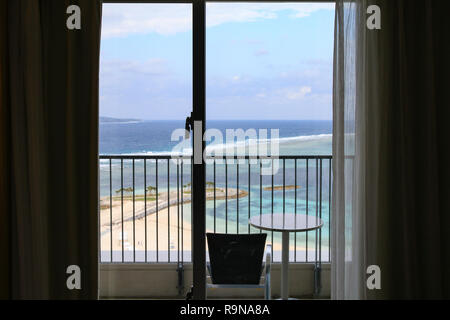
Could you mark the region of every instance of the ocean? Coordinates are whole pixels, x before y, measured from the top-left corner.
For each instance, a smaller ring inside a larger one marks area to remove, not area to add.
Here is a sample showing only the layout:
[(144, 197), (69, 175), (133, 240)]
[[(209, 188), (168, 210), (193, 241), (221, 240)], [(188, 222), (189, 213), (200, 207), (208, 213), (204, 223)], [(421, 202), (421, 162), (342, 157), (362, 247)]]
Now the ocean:
[[(233, 120), (208, 120), (206, 129), (218, 129), (226, 138), (226, 129), (242, 129), (246, 131), (254, 128), (258, 134), (261, 129), (266, 129), (270, 139), (270, 129), (278, 129), (280, 141), (280, 155), (300, 154), (323, 155), (331, 154), (332, 121), (286, 120), (282, 121), (264, 120), (243, 120), (239, 121)], [(170, 154), (179, 141), (171, 141), (171, 135), (175, 129), (184, 129), (184, 121), (130, 121), (125, 123), (109, 122), (100, 124), (100, 154)]]
[[(293, 212), (314, 215), (321, 215), (324, 223), (321, 233), (323, 250), (328, 256), (330, 197), (330, 160), (303, 159), (299, 160), (288, 159), (279, 161), (279, 168), (274, 175), (261, 176), (259, 164), (249, 164), (245, 162), (239, 165), (231, 164), (225, 168), (225, 164), (216, 164), (216, 188), (236, 188), (239, 182), (239, 189), (248, 192), (250, 196), (227, 200), (207, 201), (207, 230), (219, 232), (236, 232), (243, 233), (257, 231), (248, 225), (248, 216), (278, 212)], [(242, 121), (228, 120), (223, 121), (211, 120), (207, 123), (207, 129), (217, 129), (225, 139), (227, 129), (255, 129), (258, 134), (261, 129), (268, 129), (268, 135), (262, 142), (252, 139), (229, 141), (217, 141), (207, 142), (207, 149), (223, 147), (227, 150), (241, 144), (247, 145), (275, 142), (270, 135), (270, 129), (278, 129), (277, 141), (280, 155), (332, 155), (332, 121), (315, 121), (297, 120), (275, 121), (263, 120)], [(175, 129), (184, 128), (184, 121), (142, 121), (100, 123), (100, 154), (106, 155), (153, 155), (172, 154), (180, 141), (171, 141), (171, 136)], [(158, 160), (158, 175), (156, 175), (156, 164), (153, 159), (146, 162), (146, 181), (144, 181), (144, 160), (134, 160), (134, 189), (136, 194), (144, 194), (144, 184), (158, 187), (162, 191), (182, 189), (190, 180), (190, 164), (178, 165), (174, 162), (165, 160)], [(109, 160), (100, 160), (100, 197), (107, 197), (112, 193), (113, 197), (121, 187), (128, 188), (133, 186), (133, 160), (124, 160), (122, 177), (120, 160), (111, 160), (112, 175), (109, 174), (110, 166)], [(305, 233), (294, 236), (300, 247), (315, 245), (315, 232), (309, 232), (308, 242)], [(298, 189), (266, 191), (272, 184), (272, 179), (274, 186), (292, 186), (297, 185)], [(183, 205), (183, 218), (186, 222), (191, 220), (190, 203)], [(207, 165), (207, 182), (214, 182), (214, 165)], [(276, 233), (269, 235), (269, 241), (280, 242), (281, 236)], [(192, 150), (188, 144), (183, 152), (188, 153)]]

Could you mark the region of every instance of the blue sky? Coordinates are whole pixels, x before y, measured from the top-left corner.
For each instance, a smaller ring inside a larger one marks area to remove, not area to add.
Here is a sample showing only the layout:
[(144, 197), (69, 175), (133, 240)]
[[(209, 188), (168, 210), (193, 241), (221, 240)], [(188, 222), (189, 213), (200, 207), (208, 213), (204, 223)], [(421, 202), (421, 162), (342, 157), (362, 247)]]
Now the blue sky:
[[(330, 120), (332, 116), (332, 73), (334, 18), (334, 8), (332, 4), (286, 3), (208, 3), (207, 8), (207, 20), (206, 41), (207, 119), (303, 119)], [(191, 4), (105, 4), (103, 8), (100, 83), (100, 114), (104, 116), (160, 120), (165, 119), (184, 119), (192, 109), (192, 55)]]

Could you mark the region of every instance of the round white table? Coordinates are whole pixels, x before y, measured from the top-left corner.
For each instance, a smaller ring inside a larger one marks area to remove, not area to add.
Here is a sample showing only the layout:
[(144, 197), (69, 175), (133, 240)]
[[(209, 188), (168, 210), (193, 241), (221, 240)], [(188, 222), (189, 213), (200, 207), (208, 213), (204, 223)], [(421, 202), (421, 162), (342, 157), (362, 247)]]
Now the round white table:
[(289, 295), (288, 278), (289, 254), (289, 232), (305, 232), (318, 229), (322, 227), (323, 221), (318, 217), (301, 214), (285, 213), (276, 213), (272, 214), (266, 214), (250, 217), (249, 224), (256, 228), (264, 230), (282, 232), (282, 270), (281, 293), (281, 299), (287, 300)]

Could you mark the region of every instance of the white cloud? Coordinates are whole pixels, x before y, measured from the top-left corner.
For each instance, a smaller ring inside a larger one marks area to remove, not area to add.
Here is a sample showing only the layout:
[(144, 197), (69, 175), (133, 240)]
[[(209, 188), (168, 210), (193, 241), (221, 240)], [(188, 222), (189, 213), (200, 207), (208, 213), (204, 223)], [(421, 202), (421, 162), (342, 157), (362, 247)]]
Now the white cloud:
[[(274, 72), (273, 76), (262, 77), (236, 73), (208, 78), (207, 83), (207, 97), (208, 113), (212, 119), (230, 118), (251, 119), (255, 116), (270, 119), (330, 119), (332, 115), (332, 65), (326, 68), (319, 68), (320, 73), (305, 73), (304, 70), (292, 67), (286, 72)], [(100, 111), (102, 115), (128, 118), (132, 117), (146, 119), (179, 119), (181, 115), (189, 113), (192, 107), (192, 78), (189, 73), (182, 77), (171, 69), (170, 61), (158, 59), (151, 59), (143, 61), (111, 59), (101, 60), (100, 92), (101, 106)]]
[(256, 56), (261, 56), (266, 55), (270, 52), (266, 51), (268, 50), (262, 49), (257, 51), (253, 54)]
[(312, 92), (312, 88), (309, 86), (303, 86), (299, 88), (301, 89), (287, 89), (284, 91), (285, 95), (286, 98), (290, 100), (296, 100), (304, 98), (306, 95)]
[(266, 93), (261, 92), (261, 93), (256, 94), (256, 97), (259, 98), (265, 98), (266, 97)]
[(207, 27), (210, 27), (230, 22), (248, 22), (257, 21), (263, 19), (273, 19), (277, 18), (280, 11), (290, 10), (293, 11), (292, 18), (301, 18), (309, 16), (312, 13), (319, 10), (334, 10), (334, 3), (322, 3), (318, 4), (310, 3), (232, 3), (207, 3), (206, 10), (207, 15), (206, 20)]
[[(192, 29), (192, 10), (190, 4), (106, 4), (103, 6), (102, 35), (103, 38), (119, 37), (126, 36), (130, 34), (142, 34), (155, 33), (166, 35), (189, 31)], [(207, 27), (212, 27), (231, 22), (248, 22), (259, 21), (265, 19), (274, 19), (278, 17), (279, 12), (287, 10), (292, 11), (291, 18), (301, 18), (306, 17), (319, 10), (334, 10), (334, 4), (330, 3), (235, 3), (207, 3), (206, 9), (207, 13), (206, 21)]]
[(192, 95), (191, 74), (180, 75), (172, 71), (167, 60), (159, 59), (151, 59), (144, 61), (114, 59), (116, 60), (102, 60), (100, 67), (100, 114), (115, 117), (132, 117), (144, 119), (178, 119), (189, 112), (192, 104)]
[(180, 32), (185, 32), (191, 29), (192, 21), (191, 17), (192, 13), (191, 6), (187, 4), (178, 4), (174, 5), (160, 4), (106, 4), (103, 6), (102, 29), (102, 38), (120, 37), (132, 34), (145, 34), (154, 32), (164, 35), (174, 34)]
[(110, 76), (115, 73), (135, 75), (135, 74), (144, 75), (156, 75), (154, 76), (166, 75), (169, 73), (168, 62), (163, 59), (149, 59), (145, 61), (127, 60), (105, 60), (101, 62), (100, 69), (101, 77), (106, 76)]
[(277, 17), (276, 12), (269, 10), (265, 10), (257, 5), (253, 4), (248, 4), (242, 3), (232, 4), (208, 3), (206, 7), (206, 23), (207, 27), (211, 27), (231, 22), (251, 22), (263, 19), (273, 19)]

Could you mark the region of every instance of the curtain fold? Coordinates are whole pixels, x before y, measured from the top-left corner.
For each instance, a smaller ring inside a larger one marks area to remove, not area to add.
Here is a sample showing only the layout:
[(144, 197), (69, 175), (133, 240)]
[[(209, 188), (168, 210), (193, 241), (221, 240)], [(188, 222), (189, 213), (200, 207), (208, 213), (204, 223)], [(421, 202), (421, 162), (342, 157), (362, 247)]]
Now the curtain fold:
[[(0, 83), (2, 120), (4, 135), (0, 145), (2, 157), (0, 164), (1, 175), (9, 178), (4, 186), (8, 192), (2, 192), (3, 203), (2, 220), (7, 222), (9, 233), (6, 237), (2, 233), (2, 266), (9, 276), (8, 290), (1, 291), (5, 297), (32, 299), (68, 299), (75, 298), (88, 299), (97, 298), (98, 287), (98, 237), (97, 233), (98, 179), (98, 82), (101, 12), (101, 1), (80, 0), (76, 1), (34, 1), (16, 0), (2, 3), (2, 20), (0, 68), (3, 76)], [(81, 8), (81, 30), (68, 30), (66, 26), (67, 7), (74, 4)], [(69, 265), (78, 265), (81, 270), (81, 290), (69, 290), (66, 285), (67, 276), (66, 270)]]
[(9, 262), (10, 260), (10, 221), (8, 212), (10, 211), (10, 167), (9, 163), (10, 145), (9, 132), (10, 134), (9, 121), (9, 108), (7, 108), (8, 98), (8, 84), (7, 80), (8, 70), (6, 49), (7, 47), (7, 10), (6, 1), (0, 2), (0, 252), (2, 259), (0, 259), (0, 299), (6, 299), (10, 298), (10, 273), (11, 271)]
[[(450, 44), (450, 22), (445, 18), (450, 8), (446, 1), (434, 0), (407, 1), (403, 0), (389, 1), (385, 0), (371, 1), (360, 0), (338, 1), (336, 5), (336, 19), (334, 89), (334, 127), (333, 131), (334, 181), (332, 228), (333, 239), (332, 256), (332, 297), (339, 299), (385, 299), (450, 298), (450, 244), (448, 234), (450, 227), (450, 178), (449, 169), (450, 131), (448, 127), (450, 98), (448, 87)], [(381, 30), (370, 30), (366, 28), (367, 5), (377, 4), (381, 10)], [(378, 265), (381, 270), (381, 290), (368, 290), (366, 284), (368, 265)]]

